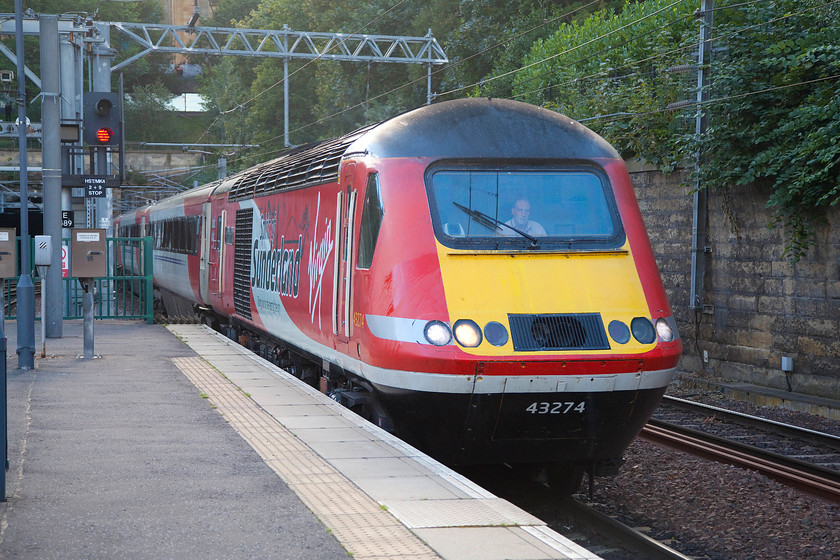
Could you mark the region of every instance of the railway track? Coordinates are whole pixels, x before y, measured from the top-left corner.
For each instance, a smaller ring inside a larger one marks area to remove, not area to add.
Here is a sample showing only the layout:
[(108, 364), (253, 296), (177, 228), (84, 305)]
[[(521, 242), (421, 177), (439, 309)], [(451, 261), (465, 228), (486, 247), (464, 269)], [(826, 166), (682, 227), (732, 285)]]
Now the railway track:
[[(17, 284), (13, 282), (4, 285), (3, 295), (3, 311), (6, 316), (13, 315), (17, 308)], [(41, 282), (39, 281), (33, 284), (34, 288), (34, 292), (36, 300), (40, 298), (41, 290)]]
[[(572, 498), (565, 498), (560, 501), (558, 508), (578, 525), (587, 527), (596, 532), (611, 543), (615, 543), (624, 550), (632, 554), (634, 559), (663, 560), (691, 560), (690, 556), (685, 555), (661, 542), (652, 538), (589, 506)], [(609, 557), (608, 552), (598, 551), (599, 554)]]
[(620, 560), (687, 560), (691, 558), (668, 546), (665, 542), (659, 541), (609, 515), (598, 511), (595, 507), (578, 498), (564, 496), (556, 492), (548, 485), (534, 481), (532, 477), (524, 475), (515, 465), (484, 465), (465, 467), (461, 473), (492, 493), (511, 502), (548, 523), (550, 527), (567, 536), (607, 560), (615, 559)]
[[(840, 504), (840, 471), (837, 467), (840, 456), (840, 437), (684, 400), (670, 398), (665, 401), (665, 407), (678, 408), (682, 414), (656, 412), (658, 416), (669, 416), (667, 421), (657, 417), (651, 419), (641, 433), (640, 438), (697, 455), (712, 460), (758, 471), (778, 481), (831, 502)], [(707, 433), (712, 425), (717, 433)]]

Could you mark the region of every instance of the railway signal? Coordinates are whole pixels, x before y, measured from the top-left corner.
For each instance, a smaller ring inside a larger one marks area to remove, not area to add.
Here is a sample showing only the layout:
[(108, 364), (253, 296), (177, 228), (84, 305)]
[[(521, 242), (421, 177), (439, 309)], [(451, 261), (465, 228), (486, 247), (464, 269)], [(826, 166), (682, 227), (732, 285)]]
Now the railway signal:
[(83, 118), (84, 130), (84, 141), (90, 146), (119, 146), (122, 141), (122, 124), (120, 99), (118, 93), (104, 92), (88, 92), (85, 98)]

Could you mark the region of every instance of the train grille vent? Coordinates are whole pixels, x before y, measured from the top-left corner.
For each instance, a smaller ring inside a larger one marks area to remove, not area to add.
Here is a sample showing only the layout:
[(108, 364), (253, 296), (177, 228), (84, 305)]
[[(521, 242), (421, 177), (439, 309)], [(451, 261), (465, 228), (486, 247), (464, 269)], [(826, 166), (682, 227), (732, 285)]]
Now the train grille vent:
[(515, 351), (579, 350), (606, 350), (610, 348), (600, 313), (589, 313), (587, 314), (543, 314), (539, 315), (513, 314), (508, 315), (511, 331), (511, 335)]
[(313, 185), (324, 184), (338, 181), (341, 160), (349, 146), (366, 132), (378, 125), (371, 125), (341, 137), (298, 147), (282, 155), (278, 158), (245, 171), (230, 190), (229, 199), (235, 201), (270, 194), (277, 191)]
[(241, 209), (236, 212), (234, 259), (234, 307), (238, 315), (251, 319), (250, 275), (251, 271), (251, 249), (253, 214), (253, 209)]

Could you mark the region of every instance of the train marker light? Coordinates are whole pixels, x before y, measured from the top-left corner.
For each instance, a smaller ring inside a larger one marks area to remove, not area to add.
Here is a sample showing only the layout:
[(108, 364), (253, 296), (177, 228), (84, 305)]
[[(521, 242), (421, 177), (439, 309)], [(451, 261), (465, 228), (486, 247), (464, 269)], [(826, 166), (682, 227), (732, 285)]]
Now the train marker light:
[(505, 326), (497, 322), (491, 321), (486, 324), (484, 328), (484, 335), (487, 341), (491, 344), (498, 347), (504, 346), (509, 341), (509, 336)]
[(614, 341), (620, 344), (626, 344), (630, 339), (630, 330), (624, 322), (616, 320), (612, 320), (608, 326), (608, 330), (611, 337)]
[(650, 319), (643, 317), (636, 317), (631, 322), (631, 331), (634, 337), (639, 343), (646, 344), (653, 343), (656, 339), (656, 332)]

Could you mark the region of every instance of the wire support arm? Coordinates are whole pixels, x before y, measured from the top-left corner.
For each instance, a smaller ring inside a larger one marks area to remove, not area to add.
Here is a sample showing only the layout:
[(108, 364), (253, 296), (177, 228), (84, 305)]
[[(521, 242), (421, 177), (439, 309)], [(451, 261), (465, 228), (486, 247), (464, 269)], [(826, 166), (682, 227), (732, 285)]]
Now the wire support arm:
[(273, 30), (209, 27), (196, 27), (143, 23), (109, 22), (111, 26), (124, 36), (140, 45), (146, 50), (113, 66), (111, 70), (117, 70), (150, 52), (165, 52), (191, 54), (227, 55), (297, 59), (323, 59), (328, 60), (428, 64), (438, 65), (447, 63), (448, 59), (441, 46), (431, 34), (421, 37), (295, 31), (288, 28)]

